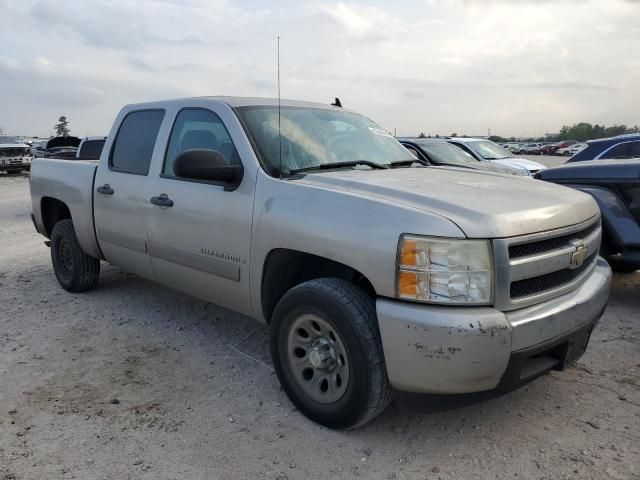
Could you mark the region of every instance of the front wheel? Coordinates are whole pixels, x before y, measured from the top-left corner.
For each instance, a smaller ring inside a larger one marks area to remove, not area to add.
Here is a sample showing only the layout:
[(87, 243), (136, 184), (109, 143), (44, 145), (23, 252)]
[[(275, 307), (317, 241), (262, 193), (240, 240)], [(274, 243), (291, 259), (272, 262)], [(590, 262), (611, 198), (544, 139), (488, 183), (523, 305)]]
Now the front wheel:
[(80, 292), (92, 289), (97, 285), (100, 269), (100, 261), (93, 257), (86, 255), (82, 249), (77, 239), (71, 219), (64, 219), (56, 223), (51, 234), (51, 256), (54, 270), (57, 280), (63, 288), (71, 292)]
[(333, 278), (324, 278), (309, 281), (296, 286), (284, 295), (274, 311), (271, 328), (271, 352), (278, 377), (286, 393), (298, 409), (311, 419), (330, 428), (355, 428), (371, 420), (384, 411), (391, 399), (391, 388), (387, 376), (374, 302), (363, 291), (347, 281)]

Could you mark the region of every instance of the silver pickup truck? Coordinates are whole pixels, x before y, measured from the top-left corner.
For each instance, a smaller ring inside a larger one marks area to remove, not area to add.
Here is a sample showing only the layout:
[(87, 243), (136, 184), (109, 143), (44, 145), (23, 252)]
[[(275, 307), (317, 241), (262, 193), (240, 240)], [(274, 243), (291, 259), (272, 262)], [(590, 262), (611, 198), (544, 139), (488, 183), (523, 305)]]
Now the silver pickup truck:
[(336, 106), (255, 98), (207, 97), (128, 105), (118, 114), (98, 162), (36, 159), (32, 166), (31, 187), (34, 227), (49, 240), (54, 272), (62, 287), (75, 293), (97, 286), (101, 260), (159, 283), (256, 318), (270, 326), (272, 359), (280, 381), (294, 404), (311, 419), (333, 428), (351, 428), (367, 422), (386, 409), (393, 390), (444, 394), (480, 391), (519, 385), (553, 368), (563, 369), (581, 356), (609, 297), (610, 268), (598, 255), (601, 236), (599, 209), (591, 197), (571, 189), (528, 179), (449, 167), (424, 166), (383, 129), (362, 115)]

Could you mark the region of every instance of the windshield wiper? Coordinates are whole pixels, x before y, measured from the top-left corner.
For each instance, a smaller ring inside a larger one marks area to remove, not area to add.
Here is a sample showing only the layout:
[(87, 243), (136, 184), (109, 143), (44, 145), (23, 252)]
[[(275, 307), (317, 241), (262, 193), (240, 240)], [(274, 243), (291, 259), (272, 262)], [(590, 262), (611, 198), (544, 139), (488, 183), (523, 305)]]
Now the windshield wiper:
[(287, 174), (292, 175), (299, 173), (311, 171), (322, 170), (334, 169), (346, 167), (352, 167), (361, 165), (368, 166), (373, 169), (385, 169), (389, 168), (386, 165), (380, 164), (366, 160), (354, 160), (356, 161), (342, 162), (336, 162), (321, 164), (313, 166), (290, 170)]
[(431, 164), (421, 159), (417, 159), (412, 159), (396, 161), (390, 163), (389, 166), (390, 168), (396, 167), (409, 166), (415, 163), (417, 163), (424, 166), (428, 166)]

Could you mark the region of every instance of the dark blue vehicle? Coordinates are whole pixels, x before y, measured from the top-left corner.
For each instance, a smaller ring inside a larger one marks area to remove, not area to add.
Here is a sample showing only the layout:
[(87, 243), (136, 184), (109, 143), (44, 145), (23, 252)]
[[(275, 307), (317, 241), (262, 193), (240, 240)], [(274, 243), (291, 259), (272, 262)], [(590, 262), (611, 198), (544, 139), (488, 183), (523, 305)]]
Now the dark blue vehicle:
[(627, 134), (609, 138), (593, 140), (587, 142), (588, 146), (586, 149), (580, 151), (570, 158), (566, 163), (579, 162), (589, 160), (612, 159), (640, 158), (640, 134)]
[(536, 174), (535, 178), (571, 187), (591, 195), (599, 205), (601, 211), (603, 236), (600, 253), (610, 264), (614, 271), (623, 272), (630, 272), (640, 269), (640, 158), (636, 160), (596, 160), (565, 164), (561, 166), (544, 170)]

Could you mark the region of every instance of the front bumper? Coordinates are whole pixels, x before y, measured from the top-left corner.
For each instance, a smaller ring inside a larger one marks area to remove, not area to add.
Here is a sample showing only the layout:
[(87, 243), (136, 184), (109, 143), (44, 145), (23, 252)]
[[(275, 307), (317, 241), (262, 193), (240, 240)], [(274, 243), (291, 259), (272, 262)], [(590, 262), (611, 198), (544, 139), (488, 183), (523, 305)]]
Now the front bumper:
[(0, 169), (18, 169), (30, 167), (32, 158), (30, 157), (8, 157), (4, 158), (0, 158)]
[(602, 314), (608, 300), (611, 269), (603, 259), (598, 258), (596, 266), (587, 280), (577, 289), (564, 295), (537, 305), (508, 312), (502, 312), (490, 307), (448, 307), (419, 304), (379, 298), (376, 305), (388, 376), (393, 387), (401, 391), (445, 394), (477, 392), (524, 382), (554, 367), (562, 367), (578, 358), (582, 351), (576, 352), (574, 343), (587, 342), (592, 328)]

